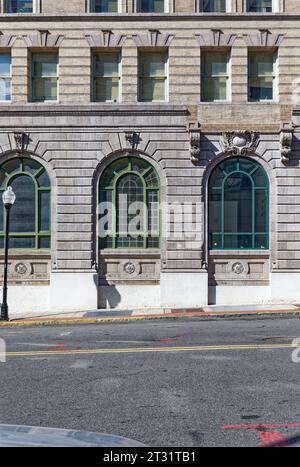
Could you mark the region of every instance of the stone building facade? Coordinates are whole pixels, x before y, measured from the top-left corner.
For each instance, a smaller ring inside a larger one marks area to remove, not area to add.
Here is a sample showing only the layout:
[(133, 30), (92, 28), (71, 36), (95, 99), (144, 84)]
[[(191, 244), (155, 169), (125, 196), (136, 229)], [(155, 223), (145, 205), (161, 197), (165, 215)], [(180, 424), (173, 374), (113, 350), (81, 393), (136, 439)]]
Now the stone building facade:
[[(115, 2), (76, 0), (44, 0), (12, 2), (0, 0), (0, 93), (0, 172), (1, 192), (11, 183), (17, 195), (12, 222), (9, 268), (9, 309), (15, 313), (141, 307), (193, 307), (210, 304), (299, 302), (300, 298), (300, 142), (300, 6), (298, 0), (229, 0), (225, 1), (185, 0), (148, 1), (122, 0)], [(134, 240), (120, 229), (120, 207), (102, 236), (99, 232), (101, 221), (107, 212), (98, 206), (100, 201), (117, 200), (121, 191), (136, 201), (140, 199), (156, 201), (147, 216), (144, 211)], [(5, 215), (2, 211), (0, 222), (0, 242), (4, 237)]]

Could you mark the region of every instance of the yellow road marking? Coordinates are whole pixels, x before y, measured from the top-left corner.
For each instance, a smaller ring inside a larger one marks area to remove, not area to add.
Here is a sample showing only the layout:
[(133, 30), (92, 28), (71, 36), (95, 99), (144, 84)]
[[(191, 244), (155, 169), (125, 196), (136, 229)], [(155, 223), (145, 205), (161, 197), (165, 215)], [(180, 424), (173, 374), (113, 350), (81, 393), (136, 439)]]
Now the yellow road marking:
[(282, 349), (295, 348), (299, 347), (295, 344), (236, 344), (232, 345), (206, 345), (184, 346), (151, 347), (112, 348), (86, 349), (53, 350), (37, 351), (25, 351), (0, 353), (0, 356), (13, 357), (42, 356), (82, 355), (91, 354), (133, 353), (145, 353), (168, 352), (206, 351), (237, 350), (253, 350), (276, 349)]

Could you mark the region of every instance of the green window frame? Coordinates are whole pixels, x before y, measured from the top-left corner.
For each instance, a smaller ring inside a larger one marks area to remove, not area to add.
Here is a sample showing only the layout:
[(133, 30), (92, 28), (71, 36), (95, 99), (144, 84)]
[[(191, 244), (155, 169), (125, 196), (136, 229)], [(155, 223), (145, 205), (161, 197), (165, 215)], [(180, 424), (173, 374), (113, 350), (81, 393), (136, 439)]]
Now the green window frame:
[(276, 67), (277, 51), (259, 50), (249, 51), (248, 54), (248, 101), (252, 102), (273, 101), (277, 99), (277, 85), (276, 80), (277, 76)]
[(264, 168), (256, 161), (243, 157), (230, 157), (216, 166), (210, 176), (208, 190), (209, 216), (209, 250), (239, 250), (243, 249), (252, 250), (269, 249), (269, 180)]
[(93, 102), (119, 102), (120, 100), (121, 67), (121, 55), (120, 51), (111, 52), (104, 51), (93, 53)]
[(148, 51), (140, 51), (138, 58), (138, 102), (166, 102), (168, 99), (168, 51), (164, 50), (165, 51), (146, 52)]
[[(49, 176), (44, 166), (34, 159), (25, 157), (19, 157), (8, 160), (0, 165), (0, 197), (9, 185), (12, 187), (16, 194), (16, 201), (11, 210), (10, 227), (10, 248), (17, 249), (49, 249), (51, 246), (51, 185)], [(4, 247), (4, 241), (6, 221), (6, 213), (3, 205), (1, 202), (0, 215), (0, 248)]]
[(31, 54), (31, 79), (30, 98), (31, 102), (41, 103), (58, 101), (59, 75), (59, 59), (58, 52), (35, 52)]
[[(99, 186), (99, 202), (101, 207), (105, 208), (105, 203), (113, 209), (103, 209), (98, 215), (99, 222), (109, 212), (109, 219), (102, 232), (98, 232), (99, 238), (99, 248), (102, 249), (140, 248), (144, 249), (159, 248), (160, 244), (160, 186), (159, 177), (154, 167), (149, 163), (143, 159), (138, 157), (124, 157), (111, 163), (104, 171), (100, 179)], [(136, 211), (130, 211), (128, 208), (130, 203), (140, 202), (143, 203), (143, 211), (140, 215), (141, 222), (138, 231), (132, 232), (128, 228), (129, 222), (138, 215)], [(125, 208), (121, 201), (121, 194), (126, 195), (128, 201)]]
[(230, 51), (202, 50), (201, 53), (201, 100), (204, 102), (227, 102), (230, 98), (230, 88), (229, 90), (230, 80), (229, 72), (230, 64)]

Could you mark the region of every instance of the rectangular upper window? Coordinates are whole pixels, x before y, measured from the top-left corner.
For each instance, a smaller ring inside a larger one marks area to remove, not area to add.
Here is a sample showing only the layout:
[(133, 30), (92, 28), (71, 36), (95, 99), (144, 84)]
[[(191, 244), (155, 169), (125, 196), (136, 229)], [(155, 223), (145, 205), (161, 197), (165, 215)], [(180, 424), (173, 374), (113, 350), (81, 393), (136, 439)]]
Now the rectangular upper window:
[(0, 53), (0, 101), (2, 102), (6, 102), (11, 101), (11, 55), (7, 53)]
[(265, 13), (272, 12), (273, 10), (273, 6), (274, 0), (247, 0), (247, 11), (250, 12), (260, 12)]
[(139, 89), (138, 91), (139, 101), (148, 102), (162, 102), (167, 100), (167, 52), (140, 52), (139, 57)]
[(200, 11), (207, 13), (212, 12), (222, 12), (220, 13), (226, 12), (226, 6), (227, 0), (200, 0)]
[(137, 0), (137, 12), (146, 13), (162, 13), (166, 11), (165, 6), (165, 0)]
[(92, 0), (91, 3), (91, 12), (102, 13), (117, 13), (119, 10), (119, 0)]
[(50, 53), (33, 53), (31, 57), (31, 101), (37, 102), (58, 101), (58, 53)]
[(118, 102), (120, 99), (120, 83), (121, 79), (120, 72), (121, 65), (120, 64), (120, 52), (99, 52), (93, 54), (93, 101), (100, 102)]
[(5, 0), (4, 6), (6, 14), (7, 13), (33, 13), (33, 0)]
[(228, 100), (229, 88), (229, 52), (201, 51), (201, 100), (206, 102), (217, 101), (224, 101)]
[(248, 99), (250, 102), (265, 101), (269, 101), (274, 100), (276, 77), (275, 71), (276, 55), (274, 52), (262, 51), (249, 51), (248, 60)]

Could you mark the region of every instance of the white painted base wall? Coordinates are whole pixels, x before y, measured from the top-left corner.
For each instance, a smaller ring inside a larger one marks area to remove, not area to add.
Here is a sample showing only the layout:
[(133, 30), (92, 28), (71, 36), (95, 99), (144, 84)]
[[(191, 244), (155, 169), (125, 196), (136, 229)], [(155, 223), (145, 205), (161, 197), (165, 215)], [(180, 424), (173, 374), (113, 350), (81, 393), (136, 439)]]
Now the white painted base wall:
[(199, 273), (161, 273), (161, 307), (197, 307), (207, 305), (208, 277), (206, 271)]
[(300, 272), (271, 272), (271, 298), (273, 303), (300, 303)]
[(85, 310), (97, 310), (97, 275), (95, 271), (81, 272), (63, 272), (52, 272), (50, 276), (50, 307), (51, 311)]
[(111, 309), (118, 308), (127, 309), (147, 307), (160, 307), (160, 284), (143, 284), (133, 283), (131, 284), (118, 284), (107, 286), (99, 286), (99, 308), (104, 308)]
[[(47, 285), (43, 286), (18, 286), (10, 285), (8, 288), (8, 296), (9, 316), (12, 318), (20, 316), (24, 317), (28, 314), (29, 315), (32, 313), (45, 313), (49, 312), (50, 308), (50, 286)], [(2, 293), (3, 287), (1, 287), (0, 291), (1, 301), (2, 299)]]
[[(300, 303), (300, 272), (272, 272), (270, 276), (270, 286), (208, 286), (206, 272), (196, 273), (162, 273), (160, 284), (147, 284), (131, 283), (97, 287), (97, 275), (95, 271), (81, 272), (51, 272), (50, 286), (9, 286), (8, 299), (10, 317), (22, 317), (72, 311), (92, 311), (98, 308), (115, 309), (155, 308), (192, 307), (204, 306), (208, 304), (224, 305), (254, 305), (272, 303)], [(2, 295), (2, 287), (0, 287), (0, 299)]]
[(216, 286), (209, 286), (208, 293), (208, 303), (212, 305), (244, 305), (259, 304), (270, 303), (271, 298), (270, 293), (270, 286), (225, 286), (220, 285)]

